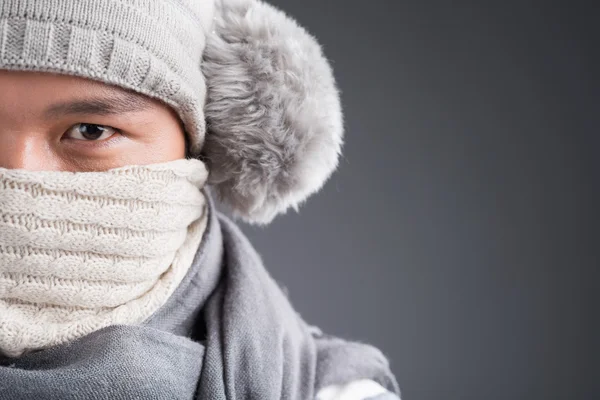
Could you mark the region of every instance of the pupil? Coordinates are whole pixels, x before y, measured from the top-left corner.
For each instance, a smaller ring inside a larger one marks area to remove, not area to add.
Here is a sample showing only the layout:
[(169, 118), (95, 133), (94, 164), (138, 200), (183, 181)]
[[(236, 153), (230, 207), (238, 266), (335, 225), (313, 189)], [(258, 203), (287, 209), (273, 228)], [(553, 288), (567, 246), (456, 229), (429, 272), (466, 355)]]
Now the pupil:
[(90, 124), (81, 124), (80, 127), (80, 131), (83, 137), (87, 139), (93, 139), (91, 140), (97, 139), (104, 133), (104, 129), (98, 125)]

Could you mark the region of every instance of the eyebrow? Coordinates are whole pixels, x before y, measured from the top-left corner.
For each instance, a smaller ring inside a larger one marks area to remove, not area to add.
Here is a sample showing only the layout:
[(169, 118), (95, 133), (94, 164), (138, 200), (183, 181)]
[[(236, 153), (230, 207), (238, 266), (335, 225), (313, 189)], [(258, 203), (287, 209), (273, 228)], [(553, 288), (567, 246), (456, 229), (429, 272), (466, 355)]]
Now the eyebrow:
[(143, 96), (135, 93), (125, 92), (119, 92), (107, 96), (95, 97), (52, 104), (44, 110), (44, 116), (49, 119), (72, 114), (84, 114), (111, 115), (124, 113), (146, 111), (150, 109), (151, 105), (151, 101)]

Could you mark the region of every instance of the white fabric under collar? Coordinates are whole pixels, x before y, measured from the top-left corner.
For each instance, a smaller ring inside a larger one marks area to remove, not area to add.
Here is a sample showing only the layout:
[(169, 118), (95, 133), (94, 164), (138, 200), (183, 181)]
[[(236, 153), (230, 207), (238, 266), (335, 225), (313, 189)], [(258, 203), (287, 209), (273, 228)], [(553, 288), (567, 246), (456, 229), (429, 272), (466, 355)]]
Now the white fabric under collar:
[(342, 385), (334, 385), (321, 389), (317, 395), (316, 400), (365, 400), (372, 399), (387, 394), (395, 398), (397, 397), (388, 391), (375, 381), (367, 379), (353, 381)]
[(128, 166), (101, 172), (24, 171), (0, 168), (0, 352), (11, 357), (70, 341), (112, 324), (139, 324), (165, 303), (183, 278), (192, 262), (206, 227), (206, 200), (201, 190), (209, 174), (200, 160), (189, 159), (142, 166)]

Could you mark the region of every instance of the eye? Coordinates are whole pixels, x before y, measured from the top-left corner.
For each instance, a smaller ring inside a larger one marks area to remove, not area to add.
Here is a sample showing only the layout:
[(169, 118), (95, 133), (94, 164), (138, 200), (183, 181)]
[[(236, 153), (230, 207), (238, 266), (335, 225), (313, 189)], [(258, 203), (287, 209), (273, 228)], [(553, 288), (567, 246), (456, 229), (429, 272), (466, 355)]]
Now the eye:
[(85, 123), (81, 123), (73, 126), (67, 132), (67, 137), (77, 140), (93, 141), (97, 141), (104, 140), (109, 138), (119, 131), (115, 130), (117, 129), (107, 126), (94, 124)]

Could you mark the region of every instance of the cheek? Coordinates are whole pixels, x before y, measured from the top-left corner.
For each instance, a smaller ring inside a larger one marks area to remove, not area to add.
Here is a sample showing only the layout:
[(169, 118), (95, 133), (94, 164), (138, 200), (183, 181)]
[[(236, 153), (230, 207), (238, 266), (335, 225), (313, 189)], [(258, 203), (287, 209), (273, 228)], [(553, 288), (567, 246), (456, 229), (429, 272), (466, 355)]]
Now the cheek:
[(157, 103), (158, 105), (151, 115), (148, 115), (147, 126), (151, 126), (154, 132), (141, 140), (146, 146), (140, 147), (136, 157), (138, 164), (161, 163), (181, 159), (186, 157), (186, 135), (184, 129), (184, 125), (174, 110), (166, 105)]
[(153, 145), (156, 161), (152, 161), (155, 163), (164, 162), (185, 158), (186, 152), (186, 144), (184, 132), (180, 129), (173, 129), (161, 136), (159, 140)]
[(167, 129), (161, 129), (157, 133), (150, 135), (143, 140), (137, 141), (135, 140), (129, 145), (126, 153), (120, 152), (122, 157), (121, 163), (132, 164), (145, 164), (160, 163), (185, 158), (186, 154), (186, 143), (184, 131), (177, 127), (170, 127)]

